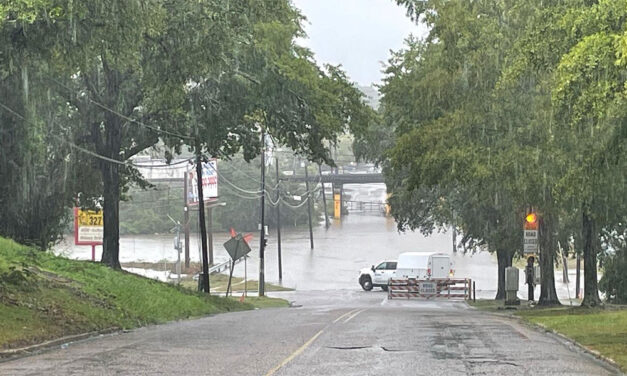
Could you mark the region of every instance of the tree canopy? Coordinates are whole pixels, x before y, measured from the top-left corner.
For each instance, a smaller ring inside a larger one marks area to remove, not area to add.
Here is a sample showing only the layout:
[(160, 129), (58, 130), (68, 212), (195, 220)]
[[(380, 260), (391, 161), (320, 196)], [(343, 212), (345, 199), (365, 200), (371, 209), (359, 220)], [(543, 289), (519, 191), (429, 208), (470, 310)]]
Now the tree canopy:
[(486, 249), (496, 252), (499, 260), (499, 298), (503, 296), (504, 268), (511, 265), (513, 255), (522, 255), (522, 224), (526, 212), (533, 210), (540, 215), (540, 227), (542, 279), (540, 303), (558, 304), (553, 273), (556, 252), (573, 239), (584, 256), (586, 283), (584, 305), (597, 305), (599, 300), (596, 283), (596, 256), (607, 234), (624, 234), (626, 169), (625, 136), (625, 15), (627, 8), (624, 1), (534, 1), (523, 4), (515, 1), (407, 1), (397, 1), (406, 6), (411, 17), (430, 26), (429, 35), (423, 40), (409, 38), (405, 50), (396, 52), (388, 64), (382, 91), (382, 122), (365, 133), (364, 141), (376, 134), (393, 134), (376, 153), (364, 156), (383, 164), (389, 191), (391, 207), (400, 229), (419, 229), (427, 233), (446, 226), (457, 227), (463, 233), (461, 245), (467, 249)]

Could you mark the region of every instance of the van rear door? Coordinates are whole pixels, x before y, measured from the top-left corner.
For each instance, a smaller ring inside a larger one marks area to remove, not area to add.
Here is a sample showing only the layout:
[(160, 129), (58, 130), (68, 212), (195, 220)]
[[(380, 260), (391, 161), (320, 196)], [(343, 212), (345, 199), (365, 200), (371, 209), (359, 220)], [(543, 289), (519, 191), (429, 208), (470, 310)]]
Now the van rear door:
[(449, 274), (450, 266), (450, 258), (447, 256), (441, 255), (443, 256), (436, 255), (432, 256), (431, 274), (431, 278), (448, 278)]

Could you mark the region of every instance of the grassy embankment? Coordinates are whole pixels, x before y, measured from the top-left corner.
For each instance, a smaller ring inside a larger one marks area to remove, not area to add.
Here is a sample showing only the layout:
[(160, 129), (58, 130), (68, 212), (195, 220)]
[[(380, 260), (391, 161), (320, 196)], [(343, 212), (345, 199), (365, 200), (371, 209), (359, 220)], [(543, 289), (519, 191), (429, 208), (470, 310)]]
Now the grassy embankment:
[(97, 263), (71, 260), (41, 252), (0, 237), (0, 349), (15, 348), (75, 334), (113, 328), (127, 329), (149, 324), (161, 323), (173, 320), (231, 311), (250, 309), (256, 307), (287, 305), (284, 301), (269, 299), (248, 299), (245, 304), (235, 300), (203, 295), (190, 290), (123, 272), (112, 270)]
[[(605, 309), (591, 309), (567, 306), (546, 308), (538, 307), (530, 307), (523, 304), (513, 314), (522, 318), (532, 323), (537, 324), (562, 334), (576, 341), (582, 345), (613, 360), (625, 371), (627, 370), (627, 306), (607, 305)], [(479, 309), (490, 311), (496, 311), (503, 306), (503, 301), (482, 300), (470, 304)]]
[[(173, 279), (176, 274), (176, 263), (169, 261), (163, 261), (154, 263), (142, 262), (122, 263), (123, 268), (140, 268), (161, 271), (171, 271)], [(236, 277), (232, 277), (232, 289), (234, 293), (241, 295), (245, 290), (250, 291), (258, 291), (258, 281), (249, 278), (245, 283), (244, 278)], [(210, 287), (212, 292), (219, 293), (225, 293), (227, 288), (229, 276), (227, 271), (223, 273), (210, 274)], [(198, 281), (193, 279), (192, 275), (197, 274), (200, 270), (202, 266), (198, 263), (192, 262), (189, 269), (185, 273), (186, 276), (181, 278), (181, 285), (186, 288), (197, 289)], [(274, 291), (292, 291), (295, 289), (269, 283), (265, 283), (265, 291), (271, 292)], [(241, 268), (241, 265), (237, 265), (236, 268)]]

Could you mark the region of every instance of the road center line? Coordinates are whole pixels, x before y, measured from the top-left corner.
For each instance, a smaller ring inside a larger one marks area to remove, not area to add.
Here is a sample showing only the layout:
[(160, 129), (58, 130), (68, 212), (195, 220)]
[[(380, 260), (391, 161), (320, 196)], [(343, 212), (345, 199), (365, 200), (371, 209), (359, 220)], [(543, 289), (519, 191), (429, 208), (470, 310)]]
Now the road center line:
[(265, 376), (270, 376), (283, 367), (301, 353), (314, 342), (317, 338), (319, 336), (323, 333), (322, 329), (311, 338), (299, 348), (290, 355), (274, 368), (267, 372)]
[(367, 310), (368, 309), (363, 309), (355, 313), (351, 316), (347, 318), (344, 322), (345, 323), (346, 323), (361, 313)]
[(351, 311), (347, 312), (339, 317), (332, 322), (335, 323), (339, 321), (343, 318), (349, 315), (350, 315), (358, 310), (358, 308)]

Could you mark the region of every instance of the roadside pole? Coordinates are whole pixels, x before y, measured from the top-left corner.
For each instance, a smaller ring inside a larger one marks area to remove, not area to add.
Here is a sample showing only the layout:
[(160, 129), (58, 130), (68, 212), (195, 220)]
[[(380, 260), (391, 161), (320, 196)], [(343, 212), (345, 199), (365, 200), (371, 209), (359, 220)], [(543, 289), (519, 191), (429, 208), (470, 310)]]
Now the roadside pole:
[(208, 212), (208, 223), (207, 227), (208, 237), (208, 242), (209, 260), (209, 264), (212, 265), (214, 264), (214, 258), (213, 237), (213, 229), (212, 212), (213, 206), (209, 205), (207, 208)]
[(276, 199), (277, 204), (276, 205), (277, 227), (277, 234), (278, 256), (278, 265), (279, 281), (282, 281), (282, 266), (281, 243), (281, 227), (280, 204), (280, 185), (279, 166), (279, 162), (278, 157), (275, 157), (276, 169), (276, 183), (277, 181), (276, 190), (277, 190)]
[(260, 220), (261, 224), (260, 229), (260, 240), (259, 253), (260, 251), (259, 260), (260, 264), (259, 269), (259, 296), (265, 296), (265, 266), (264, 262), (265, 244), (265, 225), (264, 221), (265, 209), (265, 134), (262, 126), (261, 133), (261, 141), (262, 145), (261, 156), (261, 183)]
[(202, 256), (203, 261), (202, 270), (202, 289), (208, 294), (210, 294), (210, 286), (208, 268), (208, 259), (207, 236), (204, 207), (204, 202), (202, 178), (202, 161), (200, 147), (200, 143), (197, 139), (196, 144), (196, 167), (197, 179), (198, 195), (199, 221), (201, 234)]
[(330, 225), (328, 216), (327, 205), (326, 197), (325, 192), (325, 188), (324, 184), (322, 180), (322, 175), (321, 166), (322, 165), (318, 164), (319, 170), (319, 174), (322, 192), (323, 204), (324, 208), (325, 222), (325, 229), (328, 229)]
[(523, 252), (527, 259), (527, 265), (525, 269), (526, 282), (528, 286), (528, 301), (534, 301), (535, 275), (535, 270), (534, 265), (535, 259), (539, 253), (538, 232), (538, 215), (530, 208), (527, 215), (525, 217), (523, 228)]
[(189, 227), (190, 220), (189, 215), (188, 196), (188, 175), (187, 170), (184, 174), (183, 182), (184, 214), (184, 253), (185, 270), (189, 269), (190, 265), (190, 225)]
[(305, 181), (307, 193), (307, 197), (308, 203), (307, 201), (308, 211), (308, 221), (309, 229), (310, 241), (310, 245), (311, 249), (314, 249), (313, 233), (312, 226), (312, 207), (311, 198), (312, 200), (308, 178), (307, 164), (305, 161)]
[(244, 292), (244, 296), (247, 297), (247, 261), (248, 255), (247, 255), (245, 256), (244, 257), (245, 274), (244, 281), (244, 286), (245, 290)]
[(581, 265), (581, 257), (580, 253), (577, 253), (576, 260), (576, 299), (579, 299), (580, 295), (580, 285)]
[(527, 260), (527, 265), (525, 269), (526, 283), (528, 286), (528, 301), (534, 301), (534, 287), (535, 289), (534, 280), (534, 256), (529, 256)]

